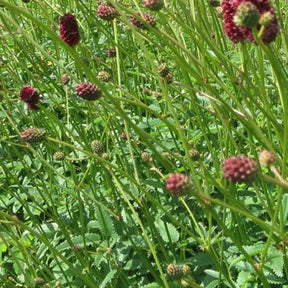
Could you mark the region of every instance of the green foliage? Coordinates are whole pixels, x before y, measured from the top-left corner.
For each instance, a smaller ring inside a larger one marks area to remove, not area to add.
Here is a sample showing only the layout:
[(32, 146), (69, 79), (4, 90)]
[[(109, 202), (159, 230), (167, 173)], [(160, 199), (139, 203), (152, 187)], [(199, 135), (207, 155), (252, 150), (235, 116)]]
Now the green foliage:
[[(275, 41), (269, 45), (249, 43), (231, 44), (223, 31), (223, 21), (209, 1), (163, 1), (165, 8), (157, 12), (148, 10), (141, 1), (109, 1), (119, 13), (115, 21), (106, 21), (97, 17), (97, 1), (40, 1), (0, 0), (0, 275), (0, 287), (97, 287), (104, 288), (127, 287), (196, 287), (269, 288), (288, 287), (287, 236), (288, 203), (287, 199), (288, 119), (287, 106), (288, 85), (287, 68), (288, 58), (286, 5), (283, 0), (273, 3), (281, 31)], [(273, 150), (277, 159), (270, 167), (259, 167), (259, 175), (254, 183), (231, 183), (223, 178), (223, 160), (235, 155), (248, 155), (258, 162), (258, 153), (265, 149)], [(59, 17), (66, 13), (74, 13), (80, 30), (80, 43), (73, 48), (59, 38)], [(184, 197), (171, 196), (164, 182), (170, 173), (182, 173), (189, 176), (192, 187)], [(75, 87), (80, 82), (96, 83), (103, 95), (95, 101), (87, 101), (76, 96)], [(133, 26), (129, 18), (136, 11), (152, 14), (156, 19), (157, 25), (144, 30)], [(20, 99), (19, 91), (26, 85), (32, 86), (40, 95), (39, 109), (29, 109), (26, 102)], [(21, 131), (33, 127), (45, 128), (46, 138), (38, 143), (25, 143), (21, 138)], [(171, 263), (179, 266), (188, 265), (190, 269), (175, 279), (169, 278), (166, 268)], [(97, 76), (100, 71), (106, 71), (113, 76), (108, 82), (100, 82)], [(103, 145), (102, 153), (92, 153), (91, 144), (95, 140)], [(193, 160), (189, 152), (192, 148), (199, 151), (199, 159)], [(108, 57), (107, 52), (111, 48), (115, 49), (116, 57)], [(142, 154), (147, 153), (150, 161), (143, 161)], [(61, 77), (65, 74), (69, 81), (63, 83)], [(166, 75), (159, 67), (168, 67)]]

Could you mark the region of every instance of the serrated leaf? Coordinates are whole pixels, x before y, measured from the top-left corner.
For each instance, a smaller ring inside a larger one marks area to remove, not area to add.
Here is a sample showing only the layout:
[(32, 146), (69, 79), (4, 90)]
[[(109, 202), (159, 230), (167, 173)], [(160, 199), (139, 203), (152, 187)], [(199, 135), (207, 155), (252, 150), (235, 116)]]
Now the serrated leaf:
[(283, 255), (281, 251), (277, 250), (275, 247), (271, 247), (268, 253), (266, 265), (273, 270), (274, 273), (279, 277), (283, 277), (284, 273), (283, 269), (284, 263)]
[(167, 243), (174, 243), (178, 241), (179, 239), (179, 233), (176, 228), (172, 224), (168, 223), (164, 223), (161, 219), (157, 219), (159, 220), (155, 221), (155, 225), (161, 236), (163, 240)]
[(251, 273), (247, 271), (240, 271), (237, 278), (237, 283), (241, 288), (242, 286), (242, 285), (248, 282), (249, 282), (249, 280), (254, 278), (255, 277), (251, 276)]
[(96, 210), (97, 223), (96, 224), (102, 233), (102, 236), (106, 239), (110, 238), (111, 236), (112, 238), (115, 237), (117, 235), (113, 222), (108, 212), (102, 208), (101, 207), (97, 207)]
[(117, 270), (111, 270), (106, 276), (100, 285), (99, 288), (105, 288), (107, 284), (109, 284), (113, 278), (114, 276), (117, 272)]
[(54, 236), (58, 229), (58, 224), (55, 222), (50, 222), (52, 223), (43, 224), (39, 226), (42, 228), (38, 229), (40, 233), (45, 233), (47, 237), (51, 237)]

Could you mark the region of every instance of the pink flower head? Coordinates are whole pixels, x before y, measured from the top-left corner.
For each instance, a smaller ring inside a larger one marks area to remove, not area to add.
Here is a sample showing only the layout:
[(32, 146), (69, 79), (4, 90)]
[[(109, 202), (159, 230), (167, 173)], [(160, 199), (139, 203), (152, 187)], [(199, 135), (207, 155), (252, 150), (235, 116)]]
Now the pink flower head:
[(187, 175), (180, 173), (173, 173), (169, 175), (169, 176), (166, 180), (166, 188), (169, 193), (175, 196), (182, 196), (188, 193), (189, 190), (191, 186), (189, 181), (189, 177)]
[(255, 179), (259, 171), (258, 167), (257, 162), (249, 157), (241, 155), (237, 156), (233, 156), (230, 158), (224, 160), (223, 166), (224, 178), (232, 182), (245, 183), (252, 181)]
[[(267, 0), (223, 0), (221, 5), (223, 10), (223, 21), (225, 34), (228, 36), (231, 41), (235, 43), (239, 42), (244, 41), (255, 43), (255, 40), (251, 29), (246, 27), (238, 26), (237, 27), (234, 21), (234, 18), (237, 12), (238, 5), (245, 3), (250, 3), (256, 6), (259, 12), (260, 17), (268, 12), (269, 12), (272, 17), (271, 23), (264, 27), (264, 32), (260, 37), (264, 44), (268, 44), (274, 41), (276, 37), (279, 30), (278, 22), (273, 8)], [(258, 32), (263, 27), (260, 25), (255, 26)]]

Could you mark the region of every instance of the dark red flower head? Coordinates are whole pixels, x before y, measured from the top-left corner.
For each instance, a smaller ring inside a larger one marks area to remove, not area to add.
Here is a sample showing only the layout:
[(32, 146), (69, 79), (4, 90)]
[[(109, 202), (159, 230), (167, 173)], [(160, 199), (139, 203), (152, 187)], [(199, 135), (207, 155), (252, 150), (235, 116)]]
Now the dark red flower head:
[(60, 36), (62, 40), (66, 42), (69, 46), (74, 46), (78, 44), (80, 40), (79, 28), (76, 20), (75, 16), (69, 13), (60, 17)]
[[(250, 28), (240, 26), (236, 26), (235, 21), (235, 16), (238, 8), (240, 4), (246, 3), (250, 3), (254, 5), (257, 9), (259, 13), (260, 17), (268, 12), (272, 19), (268, 25), (264, 27), (264, 32), (260, 37), (264, 44), (268, 44), (274, 41), (279, 31), (279, 28), (277, 18), (273, 8), (267, 0), (223, 0), (221, 5), (223, 10), (223, 21), (225, 34), (228, 36), (231, 41), (235, 43), (243, 41), (246, 41), (254, 43), (255, 41), (252, 31)], [(258, 33), (262, 27), (259, 23), (256, 27)]]
[(39, 101), (39, 95), (37, 91), (32, 87), (28, 85), (26, 86), (24, 86), (20, 91), (20, 99), (25, 102), (28, 103), (37, 104)]
[(148, 13), (143, 13), (143, 15), (138, 11), (136, 11), (135, 14), (143, 19), (143, 21), (138, 20), (136, 17), (132, 16), (130, 16), (131, 23), (135, 26), (137, 27), (145, 30), (148, 29), (147, 25), (154, 27), (156, 26), (156, 22), (155, 17), (151, 15)]
[(76, 85), (75, 91), (77, 95), (78, 96), (86, 100), (90, 100), (91, 101), (96, 100), (100, 98), (102, 94), (99, 88), (96, 84), (88, 82), (82, 82)]

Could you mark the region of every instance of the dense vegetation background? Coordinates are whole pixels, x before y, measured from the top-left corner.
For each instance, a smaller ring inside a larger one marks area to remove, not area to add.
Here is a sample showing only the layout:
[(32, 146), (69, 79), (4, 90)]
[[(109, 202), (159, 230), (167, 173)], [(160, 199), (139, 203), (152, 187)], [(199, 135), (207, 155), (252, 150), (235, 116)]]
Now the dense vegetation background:
[[(269, 44), (261, 42), (260, 25), (248, 30), (254, 35), (254, 43), (243, 41), (234, 44), (225, 34), (223, 27), (223, 10), (217, 1), (166, 0), (159, 11), (151, 11), (139, 0), (108, 1), (118, 13), (106, 21), (99, 11), (100, 1), (41, 0), (0, 0), (0, 279), (1, 287), (143, 287), (147, 288), (168, 287), (288, 287), (287, 231), (288, 201), (287, 193), (288, 129), (288, 87), (287, 2), (278, 0), (271, 2), (280, 29), (275, 41)], [(226, 179), (222, 167), (233, 155), (237, 155), (232, 179)], [(245, 175), (253, 160), (253, 181), (237, 181), (238, 173)], [(74, 15), (77, 26), (73, 21), (59, 27), (60, 17), (67, 13)], [(265, 165), (259, 163), (258, 154), (264, 150), (270, 153)], [(267, 1), (250, 0), (258, 5), (267, 5)]]

